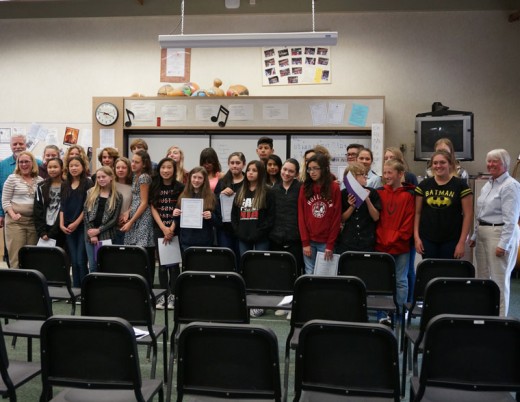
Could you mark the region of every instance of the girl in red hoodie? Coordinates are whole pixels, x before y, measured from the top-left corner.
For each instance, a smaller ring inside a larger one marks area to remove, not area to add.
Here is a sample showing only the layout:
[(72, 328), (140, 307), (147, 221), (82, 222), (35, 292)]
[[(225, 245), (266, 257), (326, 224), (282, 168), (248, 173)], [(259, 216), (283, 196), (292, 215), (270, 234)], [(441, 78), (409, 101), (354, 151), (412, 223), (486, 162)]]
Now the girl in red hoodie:
[(298, 201), (298, 223), (303, 249), (305, 270), (305, 274), (313, 274), (317, 251), (324, 252), (326, 261), (332, 259), (334, 245), (340, 229), (341, 213), (341, 195), (339, 185), (334, 181), (330, 171), (330, 162), (324, 154), (315, 154), (306, 163), (307, 176), (300, 190)]
[(376, 251), (389, 253), (394, 257), (396, 265), (396, 272), (397, 300), (399, 307), (399, 311), (402, 311), (402, 306), (406, 301), (408, 292), (407, 271), (410, 253), (410, 240), (413, 234), (413, 229), (415, 210), (414, 185), (402, 182), (405, 173), (405, 169), (402, 163), (396, 160), (389, 160), (384, 163), (383, 178), (386, 184), (378, 190), (382, 205), (379, 222), (376, 231)]

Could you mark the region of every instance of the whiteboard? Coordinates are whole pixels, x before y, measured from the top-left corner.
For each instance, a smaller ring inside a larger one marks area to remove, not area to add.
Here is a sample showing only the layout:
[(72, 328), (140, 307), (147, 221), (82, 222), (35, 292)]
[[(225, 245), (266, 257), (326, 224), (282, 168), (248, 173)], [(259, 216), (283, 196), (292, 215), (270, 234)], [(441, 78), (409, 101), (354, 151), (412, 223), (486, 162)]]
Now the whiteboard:
[(215, 150), (219, 158), (223, 171), (226, 172), (228, 168), (227, 160), (230, 154), (238, 151), (244, 153), (247, 163), (253, 160), (259, 160), (256, 151), (258, 138), (262, 136), (267, 136), (273, 140), (274, 153), (280, 157), (284, 162), (287, 157), (287, 143), (285, 135), (271, 135), (268, 133), (265, 134), (240, 136), (236, 134), (222, 135), (218, 135), (216, 134), (211, 136), (211, 145)]
[[(187, 171), (199, 165), (200, 153), (203, 149), (209, 147), (210, 141), (210, 136), (207, 134), (193, 134), (189, 133), (184, 135), (164, 134), (160, 135), (150, 134), (143, 135), (135, 134), (130, 134), (128, 137), (128, 148), (134, 139), (141, 138), (145, 140), (148, 145), (148, 151), (152, 160), (157, 163), (166, 156), (168, 148), (174, 145), (179, 146), (184, 153), (184, 166)], [(131, 155), (130, 149), (128, 149), (126, 154)]]

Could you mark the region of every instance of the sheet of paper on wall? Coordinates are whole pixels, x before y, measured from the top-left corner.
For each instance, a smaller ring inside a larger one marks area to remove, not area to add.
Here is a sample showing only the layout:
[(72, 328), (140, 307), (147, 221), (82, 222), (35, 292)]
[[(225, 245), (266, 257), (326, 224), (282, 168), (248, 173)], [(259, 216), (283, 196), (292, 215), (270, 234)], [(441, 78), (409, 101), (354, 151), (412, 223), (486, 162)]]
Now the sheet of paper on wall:
[(331, 124), (339, 125), (344, 123), (345, 105), (345, 103), (331, 102), (329, 102), (328, 111), (328, 123)]
[(348, 124), (354, 126), (365, 127), (369, 110), (369, 106), (354, 103), (349, 117)]
[(162, 120), (166, 122), (169, 121), (187, 121), (187, 109), (186, 105), (165, 105), (161, 107), (161, 114)]
[(289, 113), (288, 112), (288, 104), (263, 104), (262, 114), (263, 120), (288, 120)]
[(195, 116), (197, 121), (210, 121), (211, 117), (217, 115), (217, 113), (219, 109), (219, 105), (217, 104), (214, 104), (210, 105), (196, 105), (195, 110)]
[(252, 121), (254, 117), (254, 105), (250, 104), (233, 104), (229, 106), (229, 120), (236, 121)]
[(86, 148), (92, 147), (92, 132), (91, 128), (86, 128), (84, 129), (80, 129), (79, 134), (78, 144)]
[(51, 238), (50, 238), (47, 240), (45, 240), (41, 238), (39, 238), (37, 245), (39, 247), (55, 247), (56, 245), (56, 240)]
[(99, 135), (100, 144), (100, 148), (102, 149), (108, 147), (114, 147), (115, 145), (115, 129), (101, 129), (99, 130), (100, 136)]
[(355, 206), (357, 208), (359, 208), (367, 197), (369, 193), (354, 177), (351, 172), (348, 172), (347, 176), (344, 177), (343, 182), (348, 193), (354, 195), (356, 199)]
[(326, 124), (328, 115), (327, 105), (324, 101), (319, 103), (315, 103), (310, 105), (310, 110), (313, 123), (314, 126), (320, 126)]
[(337, 276), (338, 265), (340, 254), (333, 254), (331, 260), (325, 260), (325, 254), (322, 252), (317, 252), (315, 264), (314, 269), (314, 274), (321, 276)]
[(221, 193), (220, 196), (221, 211), (222, 217), (222, 222), (231, 222), (231, 214), (233, 203), (235, 196), (235, 194), (228, 196), (224, 194)]
[(178, 236), (174, 236), (172, 240), (166, 244), (164, 244), (164, 238), (158, 238), (158, 246), (159, 260), (162, 265), (170, 265), (177, 264), (181, 263), (182, 259), (181, 254), (179, 243)]
[(137, 102), (132, 104), (132, 108), (131, 110), (135, 116), (135, 121), (144, 122), (152, 122), (154, 126), (156, 122), (155, 103), (153, 102)]
[(166, 75), (169, 77), (184, 77), (185, 73), (185, 56), (186, 50), (183, 48), (167, 48), (166, 65)]
[(181, 209), (182, 211), (180, 221), (180, 228), (187, 228), (202, 229), (203, 225), (203, 199), (197, 198), (183, 198), (181, 202)]
[(384, 127), (382, 123), (372, 123), (371, 149), (373, 153), (373, 159), (372, 168), (378, 175), (382, 175), (381, 166), (382, 168), (384, 155), (383, 154), (383, 149), (384, 141), (383, 143), (384, 133)]

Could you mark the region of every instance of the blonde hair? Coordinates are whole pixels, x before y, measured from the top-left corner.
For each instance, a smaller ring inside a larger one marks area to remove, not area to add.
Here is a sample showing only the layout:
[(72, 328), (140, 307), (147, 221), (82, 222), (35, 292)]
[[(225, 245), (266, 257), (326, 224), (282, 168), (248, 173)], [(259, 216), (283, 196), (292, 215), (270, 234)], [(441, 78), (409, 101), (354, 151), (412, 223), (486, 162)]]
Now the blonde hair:
[(350, 162), (348, 166), (346, 168), (344, 172), (344, 178), (350, 171), (354, 176), (359, 175), (365, 175), (366, 173), (366, 169), (364, 165), (359, 162)]
[(384, 166), (387, 166), (395, 170), (400, 173), (404, 173), (405, 171), (405, 167), (403, 163), (400, 160), (396, 159), (392, 159), (385, 161)]
[(17, 175), (21, 175), (21, 171), (19, 165), (19, 163), (20, 157), (25, 155), (30, 157), (32, 162), (31, 175), (31, 177), (37, 177), (39, 173), (39, 168), (36, 159), (32, 153), (28, 151), (21, 151), (17, 158), (16, 165), (16, 167), (14, 173)]
[[(112, 179), (110, 185), (110, 194), (108, 200), (108, 208), (111, 212), (115, 209), (117, 200), (117, 192), (115, 182), (115, 175), (112, 169), (107, 166), (103, 166), (96, 171), (96, 176), (98, 172), (103, 172)], [(101, 188), (96, 178), (96, 182), (93, 188), (88, 190), (87, 197), (85, 203), (86, 208), (90, 211), (93, 207), (95, 203), (101, 192)]]
[(174, 163), (176, 163), (176, 180), (181, 183), (185, 182), (184, 181), (185, 176), (184, 161), (184, 153), (180, 147), (176, 146), (170, 146), (172, 147), (168, 148), (166, 156), (169, 157), (170, 152), (172, 152), (172, 150), (178, 150), (180, 155), (179, 161)]

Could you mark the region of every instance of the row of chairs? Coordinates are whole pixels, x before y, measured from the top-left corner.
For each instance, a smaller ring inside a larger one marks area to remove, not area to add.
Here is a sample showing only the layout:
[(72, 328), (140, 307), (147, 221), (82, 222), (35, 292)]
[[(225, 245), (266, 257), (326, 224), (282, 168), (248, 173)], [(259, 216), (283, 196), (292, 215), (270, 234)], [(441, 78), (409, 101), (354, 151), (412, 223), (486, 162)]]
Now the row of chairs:
[[(42, 373), (42, 401), (151, 401), (156, 395), (164, 401), (162, 380), (142, 380), (135, 336), (131, 325), (121, 318), (53, 316), (42, 325), (41, 368), (30, 362), (8, 362), (2, 333), (0, 329), (0, 368), (2, 379), (0, 394), (16, 402), (15, 388)], [(516, 401), (520, 390), (520, 320), (485, 316), (440, 315), (431, 320), (426, 331), (421, 374), (411, 379), (411, 401), (451, 402), (470, 401)], [(295, 402), (370, 401), (399, 401), (399, 367), (397, 338), (387, 327), (377, 324), (314, 320), (305, 324), (299, 335), (295, 374)], [(223, 324), (194, 322), (180, 332), (177, 377), (177, 401), (189, 400), (206, 401), (225, 400), (282, 401), (277, 338), (271, 330), (262, 326), (245, 324)], [(54, 387), (66, 388), (52, 400)], [(510, 392), (517, 392), (516, 399)]]

